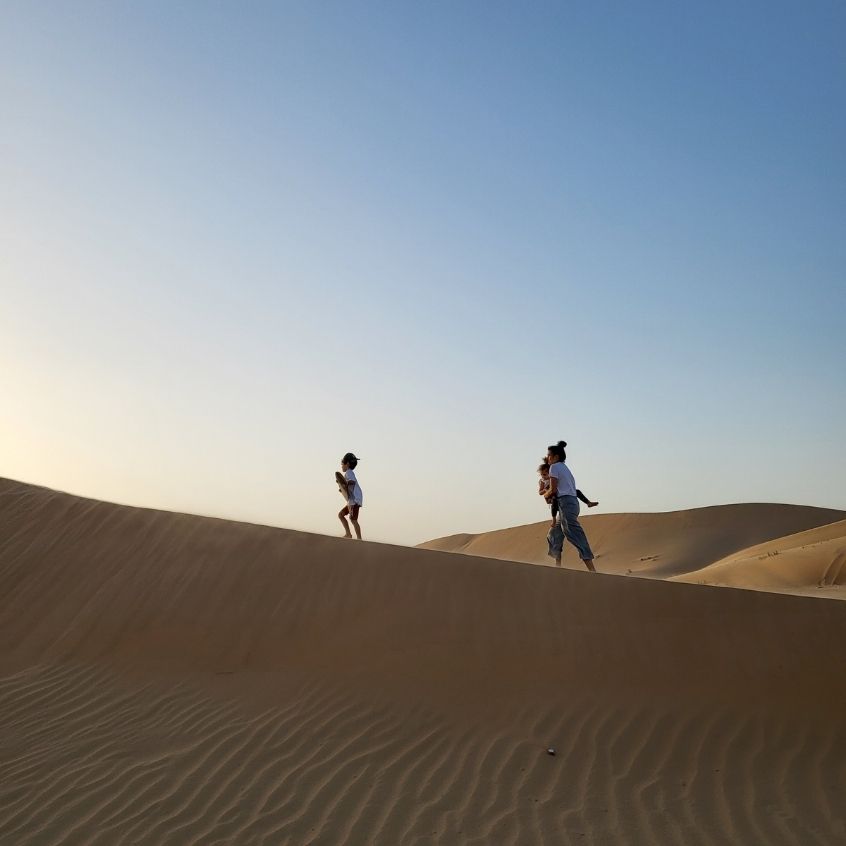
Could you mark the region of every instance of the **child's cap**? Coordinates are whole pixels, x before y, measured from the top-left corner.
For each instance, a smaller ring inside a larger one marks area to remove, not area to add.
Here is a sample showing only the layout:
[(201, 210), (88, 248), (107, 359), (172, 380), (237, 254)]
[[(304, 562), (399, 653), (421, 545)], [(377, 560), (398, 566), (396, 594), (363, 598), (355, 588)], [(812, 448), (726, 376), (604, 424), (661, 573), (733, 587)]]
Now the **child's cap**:
[(360, 460), (351, 452), (344, 455), (343, 459), (343, 463), (349, 463), (355, 462), (356, 463)]

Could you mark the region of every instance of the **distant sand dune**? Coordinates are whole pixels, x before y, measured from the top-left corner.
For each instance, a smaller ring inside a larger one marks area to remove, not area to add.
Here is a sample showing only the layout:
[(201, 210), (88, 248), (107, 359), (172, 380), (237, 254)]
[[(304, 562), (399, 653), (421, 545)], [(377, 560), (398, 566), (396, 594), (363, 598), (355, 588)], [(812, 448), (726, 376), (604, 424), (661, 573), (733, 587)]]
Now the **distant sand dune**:
[(715, 584), (825, 596), (835, 598), (846, 598), (846, 520), (783, 537), (747, 548), (701, 569), (676, 577), (676, 580), (704, 584)]
[(843, 800), (846, 789), (846, 655), (846, 603), (521, 565), (503, 561), (349, 541), (220, 520), (110, 505), (0, 479), (0, 845), (64, 844), (444, 844), (833, 844), (846, 841)]
[[(750, 547), (846, 519), (846, 512), (815, 507), (777, 504), (736, 504), (662, 513), (622, 514), (583, 514), (581, 518), (597, 558), (597, 565), (603, 572), (628, 573), (656, 578), (683, 577)], [(424, 548), (534, 563), (551, 564), (545, 550), (548, 521), (475, 535), (465, 534), (436, 539), (420, 545)], [(577, 568), (581, 566), (572, 547), (566, 544), (564, 560), (567, 566)], [(775, 581), (773, 590), (784, 589), (785, 583)], [(743, 587), (742, 579), (738, 578), (732, 585)]]

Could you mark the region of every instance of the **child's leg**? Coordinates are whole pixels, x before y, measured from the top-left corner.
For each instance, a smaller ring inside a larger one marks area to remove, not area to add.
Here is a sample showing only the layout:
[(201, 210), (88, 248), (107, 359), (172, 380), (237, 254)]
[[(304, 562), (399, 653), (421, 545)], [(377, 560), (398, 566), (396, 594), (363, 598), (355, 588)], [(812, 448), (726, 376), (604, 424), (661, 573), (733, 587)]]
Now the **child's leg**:
[(352, 524), (356, 534), (357, 539), (361, 540), (361, 532), (358, 520), (358, 518), (360, 507), (359, 505), (353, 505), (350, 510), (350, 520)]
[(345, 506), (339, 513), (338, 516), (344, 528), (345, 537), (351, 538), (350, 528), (347, 522), (346, 517), (349, 513), (349, 506)]

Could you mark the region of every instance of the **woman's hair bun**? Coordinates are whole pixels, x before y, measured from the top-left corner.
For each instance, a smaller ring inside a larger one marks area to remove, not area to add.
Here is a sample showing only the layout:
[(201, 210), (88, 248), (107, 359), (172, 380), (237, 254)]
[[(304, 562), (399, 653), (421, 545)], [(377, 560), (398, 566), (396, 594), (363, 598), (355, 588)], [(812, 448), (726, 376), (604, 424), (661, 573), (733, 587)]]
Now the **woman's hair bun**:
[(567, 444), (568, 443), (562, 440), (558, 442), (558, 446), (562, 448), (566, 448)]

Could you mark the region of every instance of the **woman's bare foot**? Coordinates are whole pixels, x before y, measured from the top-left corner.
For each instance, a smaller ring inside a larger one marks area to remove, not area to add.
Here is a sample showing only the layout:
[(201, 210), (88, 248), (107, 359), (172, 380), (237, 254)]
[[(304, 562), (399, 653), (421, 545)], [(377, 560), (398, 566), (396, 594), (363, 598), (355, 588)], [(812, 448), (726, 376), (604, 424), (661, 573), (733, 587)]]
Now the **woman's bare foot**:
[(555, 560), (555, 566), (557, 567), (561, 567), (562, 565), (562, 561), (561, 556), (556, 556), (554, 560)]
[(596, 572), (593, 561), (592, 559), (586, 559), (582, 561), (590, 572)]

